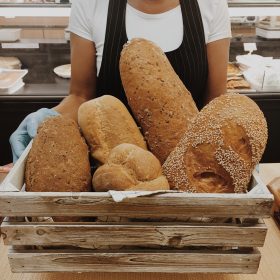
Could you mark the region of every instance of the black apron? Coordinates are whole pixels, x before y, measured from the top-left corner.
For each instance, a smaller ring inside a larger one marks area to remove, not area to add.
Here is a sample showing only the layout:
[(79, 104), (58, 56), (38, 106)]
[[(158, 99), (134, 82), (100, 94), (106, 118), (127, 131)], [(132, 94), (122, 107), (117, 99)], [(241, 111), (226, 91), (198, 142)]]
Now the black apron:
[[(202, 19), (199, 6), (196, 0), (180, 0), (184, 28), (183, 41), (179, 48), (166, 54), (171, 64), (176, 72), (187, 88), (192, 94), (193, 98), (200, 110), (203, 106), (206, 92), (206, 86), (208, 75), (208, 65), (204, 31)], [(119, 64), (120, 56), (123, 46), (128, 40), (126, 32), (126, 10), (127, 0), (109, 0), (109, 4), (106, 31), (102, 62), (98, 79), (97, 80), (97, 87), (96, 96), (98, 97), (107, 94), (113, 95), (119, 99), (129, 108), (120, 77)]]

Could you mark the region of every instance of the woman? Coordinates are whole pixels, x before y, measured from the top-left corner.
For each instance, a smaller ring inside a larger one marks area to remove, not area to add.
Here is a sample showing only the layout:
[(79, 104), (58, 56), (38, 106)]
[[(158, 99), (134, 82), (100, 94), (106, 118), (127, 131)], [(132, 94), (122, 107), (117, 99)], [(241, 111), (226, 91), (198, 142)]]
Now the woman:
[(70, 22), (71, 40), (71, 55), (72, 75), (69, 95), (56, 107), (52, 109), (43, 108), (27, 116), (10, 138), (14, 162), (18, 159), (28, 143), (36, 134), (38, 125), (46, 118), (59, 113), (77, 120), (77, 112), (80, 105), (87, 100), (106, 94), (113, 94), (127, 105), (119, 74), (119, 63), (120, 53), (127, 40), (136, 37), (146, 38), (158, 44), (166, 54), (176, 72), (192, 94), (196, 103), (199, 108), (214, 98), (226, 92), (226, 73), (228, 60), (230, 39), (231, 35), (229, 18), (226, 0), (108, 0), (73, 0)]

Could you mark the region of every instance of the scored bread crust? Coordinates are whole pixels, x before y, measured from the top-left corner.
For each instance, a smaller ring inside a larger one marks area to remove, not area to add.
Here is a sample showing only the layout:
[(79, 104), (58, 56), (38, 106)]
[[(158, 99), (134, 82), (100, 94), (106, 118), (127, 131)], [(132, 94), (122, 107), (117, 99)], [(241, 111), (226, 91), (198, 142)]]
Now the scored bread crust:
[(89, 146), (92, 157), (97, 160), (102, 164), (106, 162), (110, 152), (113, 148), (123, 143), (129, 143), (134, 144), (146, 150), (147, 146), (143, 136), (142, 135), (134, 120), (122, 102), (113, 96), (107, 95), (103, 96), (84, 103), (80, 107), (78, 113), (78, 122), (83, 134), (86, 139)]
[(112, 149), (107, 162), (103, 166), (99, 167), (94, 174), (92, 183), (96, 192), (102, 192), (112, 190), (120, 191), (131, 190), (146, 191), (169, 190), (169, 185), (166, 178), (162, 174), (162, 169), (159, 161), (152, 153), (141, 148), (135, 145), (124, 143)]
[(163, 172), (166, 176), (172, 189), (177, 189), (192, 192), (234, 192), (239, 193), (246, 192), (253, 169), (260, 160), (264, 152), (268, 137), (267, 124), (263, 114), (255, 102), (243, 95), (235, 94), (223, 95), (215, 99), (204, 108), (193, 121), (188, 130), (176, 148), (167, 159), (163, 166)]
[(39, 127), (37, 135), (34, 140), (26, 162), (25, 173), (26, 191), (35, 192), (85, 192), (91, 190), (91, 173), (89, 159), (89, 153), (87, 145), (81, 135), (77, 124), (72, 120), (68, 118), (60, 116), (47, 118)]
[(124, 48), (121, 54), (120, 65), (120, 72), (122, 81), (129, 104), (136, 119), (142, 129), (149, 148), (162, 164), (178, 143), (187, 129), (192, 118), (198, 114), (198, 110), (193, 100), (191, 95), (175, 72), (163, 51), (153, 43), (144, 39), (132, 39)]

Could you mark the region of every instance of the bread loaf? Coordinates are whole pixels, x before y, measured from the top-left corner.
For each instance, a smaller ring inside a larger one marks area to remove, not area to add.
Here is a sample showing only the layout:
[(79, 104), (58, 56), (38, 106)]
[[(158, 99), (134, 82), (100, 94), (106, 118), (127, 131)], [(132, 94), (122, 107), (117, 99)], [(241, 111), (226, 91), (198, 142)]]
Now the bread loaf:
[(25, 171), (26, 191), (37, 192), (82, 192), (91, 190), (91, 177), (88, 148), (84, 140), (81, 136), (77, 125), (73, 120), (60, 116), (48, 118), (39, 128), (37, 136), (35, 138), (31, 149), (27, 159)]
[(253, 169), (260, 160), (264, 151), (267, 140), (267, 125), (263, 114), (255, 103), (249, 98), (243, 95), (235, 94), (221, 96), (215, 99), (203, 109), (193, 121), (188, 130), (176, 148), (170, 155), (163, 166), (163, 171), (167, 178), (172, 189), (176, 189), (190, 192), (239, 193), (245, 192), (249, 183)]
[(93, 177), (93, 184), (95, 191), (102, 192), (110, 190), (122, 191), (127, 190), (149, 191), (162, 190), (168, 190), (169, 186), (167, 180), (162, 174), (162, 170), (161, 165), (157, 158), (150, 152), (143, 149), (135, 145), (125, 143), (113, 148), (109, 156), (107, 163), (97, 169)]
[[(87, 145), (81, 135), (77, 125), (73, 120), (60, 116), (47, 118), (39, 128), (26, 162), (25, 173), (26, 191), (33, 192), (84, 192), (91, 191), (91, 173), (89, 159), (89, 153)], [(75, 222), (82, 221), (82, 217), (52, 217), (55, 222)]]
[(81, 105), (78, 112), (78, 122), (90, 148), (92, 157), (103, 164), (107, 161), (110, 151), (115, 147), (123, 143), (129, 143), (134, 144), (144, 149), (147, 149), (146, 143), (138, 127), (126, 108), (118, 99), (112, 96), (106, 95), (87, 102)]
[(129, 104), (137, 121), (143, 130), (145, 138), (152, 153), (163, 163), (167, 157), (176, 146), (187, 129), (191, 119), (197, 115), (198, 111), (191, 95), (173, 69), (169, 61), (162, 50), (153, 43), (144, 39), (134, 39), (125, 46), (121, 54), (120, 65), (121, 78)]

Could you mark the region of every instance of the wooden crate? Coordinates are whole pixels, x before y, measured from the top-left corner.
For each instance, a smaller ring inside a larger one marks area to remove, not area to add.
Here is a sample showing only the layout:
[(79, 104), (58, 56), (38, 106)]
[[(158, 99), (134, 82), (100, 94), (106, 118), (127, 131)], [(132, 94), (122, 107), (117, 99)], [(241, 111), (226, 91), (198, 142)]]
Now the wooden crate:
[[(247, 194), (221, 194), (153, 193), (145, 192), (137, 193), (140, 197), (135, 197), (136, 192), (120, 192), (127, 197), (118, 203), (110, 193), (28, 193), (20, 191), (23, 186), (23, 174), (25, 161), (28, 149), (24, 154), (4, 181), (0, 195), (0, 216), (7, 217), (2, 224), (1, 229), (5, 245), (10, 246), (8, 257), (13, 272), (59, 272), (63, 271), (78, 272), (156, 272), (179, 273), (199, 272), (218, 273), (257, 273), (261, 256), (256, 247), (263, 247), (267, 229), (261, 219), (270, 216), (273, 200), (272, 196), (255, 174), (251, 183), (253, 191)], [(57, 216), (102, 217), (124, 217), (118, 222), (81, 222), (77, 223), (27, 222), (25, 217), (54, 217)]]

